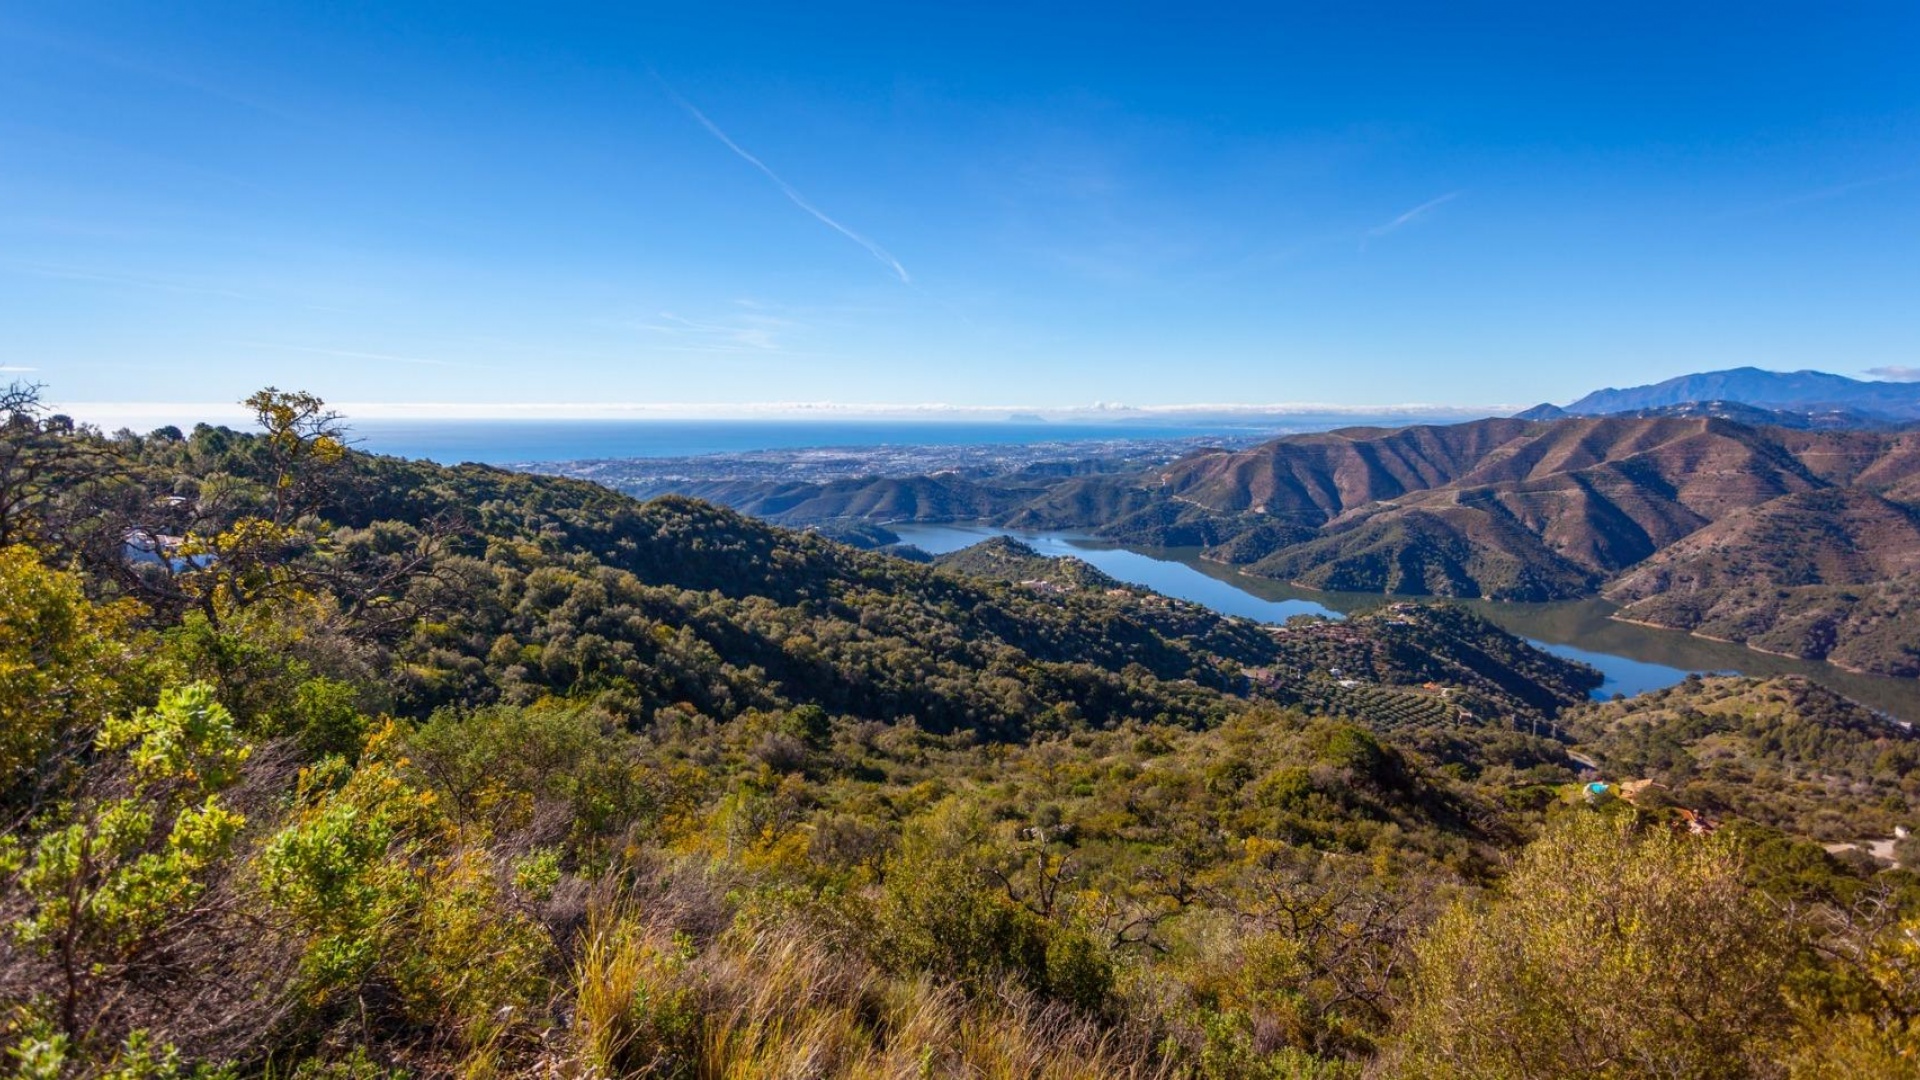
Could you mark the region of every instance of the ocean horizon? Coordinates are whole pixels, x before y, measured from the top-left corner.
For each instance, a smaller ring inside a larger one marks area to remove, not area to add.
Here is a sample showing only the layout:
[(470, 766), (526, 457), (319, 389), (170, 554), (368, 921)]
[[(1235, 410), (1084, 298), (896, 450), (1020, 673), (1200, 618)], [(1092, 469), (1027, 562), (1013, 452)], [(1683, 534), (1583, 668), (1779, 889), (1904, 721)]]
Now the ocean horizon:
[(1027, 445), (1056, 442), (1255, 437), (1276, 435), (1300, 428), (1270, 425), (1162, 424), (1146, 421), (1079, 423), (1005, 421), (657, 420), (348, 419), (348, 440), (357, 450), (453, 465), (468, 462), (495, 465), (631, 458), (671, 458), (756, 451), (901, 446)]

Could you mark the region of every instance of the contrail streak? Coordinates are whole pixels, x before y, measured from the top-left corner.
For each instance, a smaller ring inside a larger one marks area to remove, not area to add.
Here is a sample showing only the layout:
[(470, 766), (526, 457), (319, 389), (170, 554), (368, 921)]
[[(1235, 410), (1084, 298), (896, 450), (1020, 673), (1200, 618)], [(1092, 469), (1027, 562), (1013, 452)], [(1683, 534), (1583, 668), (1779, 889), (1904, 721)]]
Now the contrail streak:
[(737, 143), (700, 110), (663, 83), (663, 87), (674, 102), (700, 123), (705, 129), (735, 154), (750, 164), (774, 183), (790, 201), (820, 222), (862, 247), (872, 256), (895, 273), (903, 284), (912, 284), (912, 279), (904, 266), (880, 245), (840, 223), (814, 205), (762, 161)]
[(1405, 212), (1388, 222), (1368, 230), (1368, 236), (1377, 238), (1387, 235), (1419, 219), (1440, 206), (1460, 196), (1462, 191), (1454, 191), (1430, 200)]

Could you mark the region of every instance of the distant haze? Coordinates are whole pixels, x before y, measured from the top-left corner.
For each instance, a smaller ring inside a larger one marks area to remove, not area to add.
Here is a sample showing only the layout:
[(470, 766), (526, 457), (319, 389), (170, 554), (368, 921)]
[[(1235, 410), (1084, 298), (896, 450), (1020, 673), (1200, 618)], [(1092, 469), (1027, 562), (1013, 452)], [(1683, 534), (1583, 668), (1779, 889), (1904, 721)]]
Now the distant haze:
[[(807, 403), (687, 404), (657, 403), (452, 404), (444, 403), (346, 403), (329, 403), (349, 421), (451, 422), (456, 421), (657, 421), (815, 422), (826, 424), (868, 421), (981, 424), (987, 422), (1165, 426), (1242, 425), (1332, 426), (1362, 424), (1445, 423), (1513, 412), (1514, 405), (1458, 406), (1411, 403), (1374, 406), (1342, 406), (1319, 403), (1252, 405), (1207, 404), (1139, 407), (1114, 404), (1058, 407), (1015, 405), (980, 406)], [(237, 403), (145, 403), (62, 401), (55, 396), (52, 406), (78, 420), (110, 430), (126, 427), (140, 432), (164, 425), (188, 426), (202, 422), (243, 426), (252, 419)]]

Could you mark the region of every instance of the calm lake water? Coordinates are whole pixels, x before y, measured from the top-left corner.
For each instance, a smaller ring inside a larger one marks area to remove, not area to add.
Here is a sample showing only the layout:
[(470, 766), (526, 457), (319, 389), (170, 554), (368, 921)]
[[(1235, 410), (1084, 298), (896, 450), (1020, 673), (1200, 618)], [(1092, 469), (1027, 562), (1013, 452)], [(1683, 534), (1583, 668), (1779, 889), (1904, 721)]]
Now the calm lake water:
[[(1920, 680), (1851, 674), (1828, 664), (1768, 656), (1739, 646), (1702, 640), (1679, 632), (1632, 625), (1609, 618), (1614, 606), (1595, 600), (1537, 604), (1455, 601), (1548, 651), (1595, 666), (1607, 679), (1595, 696), (1632, 695), (1672, 685), (1691, 673), (1731, 672), (1758, 676), (1796, 674), (1812, 678), (1861, 702), (1909, 722), (1920, 723)], [(1382, 595), (1309, 591), (1239, 573), (1236, 569), (1199, 560), (1197, 549), (1132, 549), (1071, 533), (1027, 533), (981, 526), (902, 524), (888, 526), (905, 541), (936, 555), (957, 550), (998, 534), (1016, 537), (1048, 556), (1070, 555), (1085, 560), (1115, 578), (1207, 606), (1219, 613), (1278, 623), (1301, 613), (1340, 618), (1347, 612), (1382, 603)]]

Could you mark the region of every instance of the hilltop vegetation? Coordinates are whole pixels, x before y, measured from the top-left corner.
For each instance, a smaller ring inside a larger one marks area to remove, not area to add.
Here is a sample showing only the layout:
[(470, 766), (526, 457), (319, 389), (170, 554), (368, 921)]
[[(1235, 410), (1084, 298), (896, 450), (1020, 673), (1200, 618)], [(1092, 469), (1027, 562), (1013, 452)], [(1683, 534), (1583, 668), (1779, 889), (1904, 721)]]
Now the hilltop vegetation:
[(1825, 660), (1851, 670), (1897, 677), (1920, 677), (1920, 610), (1914, 605), (1920, 597), (1920, 575), (1906, 574), (1890, 579), (1855, 585), (1816, 585), (1785, 587), (1769, 584), (1730, 584), (1713, 591), (1660, 594), (1632, 602), (1618, 616), (1662, 627), (1687, 630), (1704, 637), (1741, 643), (1755, 649), (1800, 658)]
[(1614, 777), (1651, 779), (1660, 785), (1660, 800), (1719, 817), (1733, 816), (1802, 836), (1838, 842), (1890, 837), (1920, 803), (1920, 743), (1910, 731), (1805, 679), (1785, 677), (1764, 680), (1713, 676), (1616, 702), (1581, 707), (1561, 718), (1566, 728)]
[[(587, 483), (356, 455), (317, 399), (269, 391), (253, 399), (261, 435), (207, 427), (107, 438), (38, 414), (26, 393), (0, 431), (0, 809), (0, 1053), (28, 1077), (763, 1076), (1317, 1077), (1499, 1075), (1519, 1053), (1536, 1075), (1895, 1076), (1917, 1055), (1913, 876), (1827, 855), (1809, 838), (1912, 821), (1910, 740), (1808, 692), (1775, 709), (1768, 689), (1685, 688), (1631, 722), (1622, 706), (1576, 707), (1594, 678), (1455, 608), (1393, 605), (1351, 619), (1262, 628), (1000, 544), (928, 567), (767, 525), (684, 497), (641, 503)], [(1678, 800), (1703, 792), (1779, 831), (1677, 836), (1671, 810), (1580, 801), (1578, 753), (1668, 776)], [(1743, 799), (1788, 769), (1788, 813)], [(1809, 803), (1820, 784), (1845, 788), (1837, 825)]]
[[(1260, 648), (1238, 656), (1255, 664), (1242, 669), (1241, 694), (1361, 720), (1382, 731), (1408, 724), (1445, 728), (1457, 735), (1486, 726), (1539, 728), (1567, 706), (1583, 701), (1601, 683), (1597, 671), (1537, 650), (1462, 608), (1402, 603), (1336, 620), (1302, 616), (1277, 627), (1255, 627)], [(1091, 593), (1144, 605), (1168, 631), (1191, 633), (1195, 627), (1251, 628), (1246, 621), (1219, 617), (1203, 607), (1124, 585), (1079, 558), (1042, 556), (1015, 538), (996, 537), (934, 559), (935, 566), (975, 577), (1013, 583), (1034, 593), (1061, 597)], [(1464, 759), (1457, 750), (1440, 756)]]
[(1129, 592), (1120, 582), (1083, 560), (1069, 557), (1050, 558), (1039, 555), (1033, 548), (1011, 537), (994, 537), (960, 550), (936, 557), (933, 565), (966, 575), (1015, 583), (1050, 592), (1092, 588), (1114, 594)]

